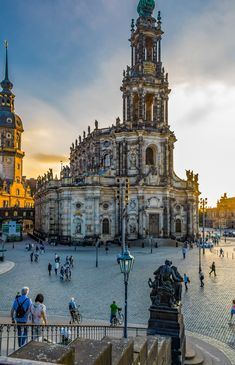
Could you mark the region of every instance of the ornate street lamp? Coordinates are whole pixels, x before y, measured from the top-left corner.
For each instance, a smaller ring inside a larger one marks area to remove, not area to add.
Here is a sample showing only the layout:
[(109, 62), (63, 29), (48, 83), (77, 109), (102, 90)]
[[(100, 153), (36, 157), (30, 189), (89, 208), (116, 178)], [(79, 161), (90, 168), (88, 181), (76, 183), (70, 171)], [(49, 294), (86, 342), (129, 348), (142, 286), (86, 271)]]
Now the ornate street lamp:
[(127, 292), (128, 284), (129, 274), (132, 269), (134, 262), (134, 258), (126, 248), (125, 250), (121, 256), (120, 257), (120, 261), (119, 259), (121, 273), (125, 274), (124, 275), (125, 295), (125, 302), (124, 321), (124, 338), (127, 338)]

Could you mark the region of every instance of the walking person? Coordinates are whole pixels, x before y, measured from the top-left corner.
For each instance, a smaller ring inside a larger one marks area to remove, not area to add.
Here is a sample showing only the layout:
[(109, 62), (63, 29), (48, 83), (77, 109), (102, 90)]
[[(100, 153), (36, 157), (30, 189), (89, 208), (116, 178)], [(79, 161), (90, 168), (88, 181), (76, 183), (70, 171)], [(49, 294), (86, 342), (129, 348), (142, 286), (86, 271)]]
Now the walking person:
[(212, 272), (214, 273), (214, 278), (216, 275), (216, 268), (214, 260), (213, 262), (210, 268), (211, 268), (211, 270), (209, 273), (210, 277)]
[(188, 284), (190, 283), (190, 279), (189, 278), (186, 274), (185, 272), (183, 278), (183, 279), (185, 287), (186, 292), (188, 289)]
[(38, 325), (33, 328), (33, 340), (43, 341), (42, 340), (42, 330), (40, 326), (48, 324), (47, 323), (46, 310), (46, 306), (43, 304), (44, 298), (43, 294), (38, 293), (35, 299), (35, 303), (30, 305), (30, 310), (32, 317), (32, 322), (34, 325)]
[(59, 263), (60, 262), (56, 261), (54, 267), (55, 275), (57, 275), (59, 267)]
[(52, 265), (49, 261), (48, 266), (48, 270), (49, 276), (51, 276), (52, 266)]
[(187, 248), (186, 247), (182, 247), (183, 260), (184, 258), (185, 260), (186, 256)]
[(199, 275), (200, 283), (200, 287), (204, 287), (204, 275), (201, 269), (200, 268)]
[(34, 257), (34, 262), (38, 263), (39, 257), (39, 256), (38, 252), (35, 252)]
[(72, 254), (69, 258), (69, 260), (71, 268), (75, 267), (74, 266), (74, 260)]
[(30, 258), (32, 264), (33, 262), (34, 254), (33, 250), (30, 254)]
[(19, 296), (17, 295), (14, 300), (11, 310), (11, 314), (12, 322), (13, 323), (17, 322), (18, 342), (19, 347), (23, 346), (27, 341), (27, 326), (23, 326), (28, 322), (29, 312), (30, 314), (30, 308), (32, 303), (30, 298), (28, 297), (29, 289), (28, 287), (23, 287), (21, 290), (21, 295)]
[(230, 312), (230, 316), (231, 314), (229, 324), (233, 323), (232, 322), (233, 314), (235, 314), (235, 299), (233, 299), (232, 302), (232, 306)]
[(222, 248), (220, 248), (220, 253), (219, 257), (224, 257), (224, 252)]
[(105, 245), (105, 250), (106, 254), (108, 254), (109, 248), (107, 242)]

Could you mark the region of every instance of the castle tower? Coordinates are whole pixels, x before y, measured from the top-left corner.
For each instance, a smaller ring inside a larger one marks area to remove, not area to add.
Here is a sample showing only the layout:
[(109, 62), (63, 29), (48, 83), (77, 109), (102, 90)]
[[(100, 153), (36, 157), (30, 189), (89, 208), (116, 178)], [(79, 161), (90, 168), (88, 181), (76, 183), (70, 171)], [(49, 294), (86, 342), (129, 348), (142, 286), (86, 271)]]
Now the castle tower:
[(162, 66), (161, 55), (161, 41), (163, 33), (161, 29), (161, 16), (159, 11), (157, 21), (152, 15), (155, 5), (154, 1), (144, 1), (140, 0), (138, 7), (139, 18), (137, 20), (135, 25), (132, 18), (130, 44), (131, 42), (131, 64), (124, 73), (123, 83), (121, 89), (123, 93), (123, 120), (126, 125), (132, 128), (153, 128), (159, 132), (168, 130), (168, 95), (170, 91), (168, 87), (168, 76), (165, 72)]
[(23, 127), (22, 122), (19, 116), (15, 114), (14, 109), (14, 100), (15, 96), (12, 92), (13, 84), (9, 79), (8, 72), (8, 45), (5, 41), (5, 75), (4, 79), (1, 83), (2, 90), (0, 93), (0, 178), (7, 181), (12, 182), (17, 181), (15, 182), (22, 183), (22, 161), (25, 153), (21, 150), (21, 135), (23, 131)]

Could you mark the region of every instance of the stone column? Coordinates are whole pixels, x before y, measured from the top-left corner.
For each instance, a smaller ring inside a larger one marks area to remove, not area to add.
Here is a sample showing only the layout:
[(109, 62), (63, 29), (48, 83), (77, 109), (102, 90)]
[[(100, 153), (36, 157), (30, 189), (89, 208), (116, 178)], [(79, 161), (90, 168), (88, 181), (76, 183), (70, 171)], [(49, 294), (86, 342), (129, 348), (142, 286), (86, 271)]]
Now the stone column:
[(132, 92), (131, 92), (129, 96), (129, 117), (128, 121), (134, 122), (133, 121), (133, 100), (134, 96)]
[(139, 237), (143, 237), (143, 221), (144, 205), (144, 197), (142, 192), (139, 192), (138, 199), (138, 235)]
[(156, 65), (157, 63), (157, 41), (155, 37), (153, 44), (153, 61)]
[(165, 101), (165, 122), (167, 126), (168, 124), (168, 104), (169, 98), (170, 97), (166, 96)]
[(122, 98), (123, 96), (123, 122), (127, 121), (126, 120), (126, 99), (127, 101), (126, 95), (123, 94)]
[(161, 103), (162, 105), (161, 96), (159, 92), (156, 96), (156, 120), (158, 124), (162, 121), (161, 118)]
[(145, 95), (142, 89), (141, 91), (140, 89), (139, 94), (139, 120), (142, 121), (144, 120), (144, 116), (145, 104)]
[(100, 229), (100, 224), (99, 219), (100, 213), (99, 209), (100, 205), (100, 192), (97, 192), (94, 197), (94, 233), (95, 235), (99, 235), (101, 234)]
[(138, 162), (139, 170), (139, 174), (142, 174), (143, 170), (143, 155), (142, 157), (143, 153), (143, 137), (139, 137), (138, 140), (139, 151), (138, 152)]
[(157, 94), (155, 94), (153, 98), (153, 120), (156, 125), (157, 119), (157, 109), (158, 111), (157, 104)]
[(163, 226), (164, 230), (164, 235), (165, 237), (169, 237), (170, 233), (170, 204), (169, 199), (170, 198), (167, 197), (163, 198), (164, 208)]

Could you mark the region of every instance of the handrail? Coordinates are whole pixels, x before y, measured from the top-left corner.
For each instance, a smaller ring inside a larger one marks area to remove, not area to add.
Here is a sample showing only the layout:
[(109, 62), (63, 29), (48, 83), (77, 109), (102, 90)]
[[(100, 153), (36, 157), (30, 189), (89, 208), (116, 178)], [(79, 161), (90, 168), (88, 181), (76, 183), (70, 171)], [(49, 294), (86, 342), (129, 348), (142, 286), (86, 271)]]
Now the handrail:
[[(81, 338), (95, 340), (101, 340), (103, 337), (108, 336), (119, 338), (123, 338), (123, 327), (114, 327), (106, 325), (86, 325), (82, 324), (77, 325), (73, 324), (69, 325), (63, 324), (44, 325), (22, 324), (0, 324), (0, 356), (7, 356), (31, 340), (50, 343), (67, 345), (79, 337)], [(128, 332), (129, 336), (135, 337), (141, 334), (146, 334), (147, 328), (134, 326), (132, 327), (128, 327)]]

